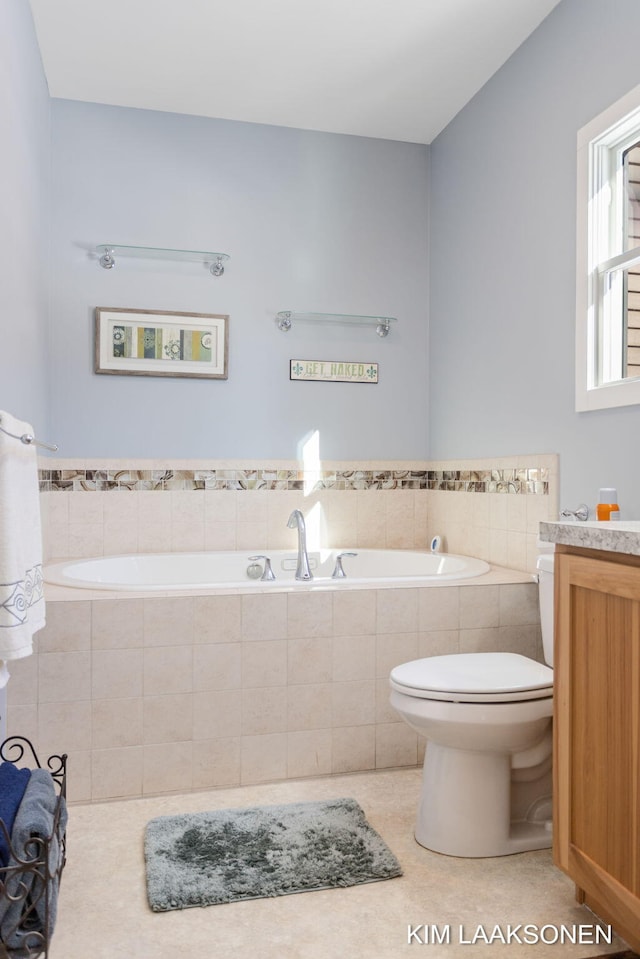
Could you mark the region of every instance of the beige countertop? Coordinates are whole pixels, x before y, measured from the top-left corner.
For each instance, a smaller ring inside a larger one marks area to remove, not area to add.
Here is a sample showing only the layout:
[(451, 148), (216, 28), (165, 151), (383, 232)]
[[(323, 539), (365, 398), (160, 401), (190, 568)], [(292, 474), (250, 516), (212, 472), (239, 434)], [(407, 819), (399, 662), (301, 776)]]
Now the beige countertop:
[(640, 521), (610, 521), (604, 522), (590, 521), (584, 522), (573, 521), (569, 522), (540, 522), (540, 538), (545, 541), (557, 544), (594, 549), (633, 555), (640, 555)]

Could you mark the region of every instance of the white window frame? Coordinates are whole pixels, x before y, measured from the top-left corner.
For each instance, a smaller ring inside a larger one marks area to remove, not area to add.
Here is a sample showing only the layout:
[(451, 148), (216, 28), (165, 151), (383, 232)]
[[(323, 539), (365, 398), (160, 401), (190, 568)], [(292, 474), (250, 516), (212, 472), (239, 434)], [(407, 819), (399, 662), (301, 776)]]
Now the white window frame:
[[(601, 291), (607, 282), (616, 297), (615, 287), (619, 287), (622, 270), (640, 262), (640, 247), (626, 251), (622, 250), (623, 228), (620, 220), (622, 208), (622, 172), (618, 160), (624, 150), (640, 140), (640, 85), (598, 116), (578, 132), (577, 153), (577, 237), (576, 284), (576, 411), (585, 411), (640, 404), (640, 378), (615, 379), (619, 360), (612, 359), (613, 355), (621, 356), (621, 352), (607, 349), (621, 331), (606, 328), (606, 306)], [(607, 382), (601, 382), (601, 369), (608, 366)], [(618, 301), (618, 326), (624, 317)]]

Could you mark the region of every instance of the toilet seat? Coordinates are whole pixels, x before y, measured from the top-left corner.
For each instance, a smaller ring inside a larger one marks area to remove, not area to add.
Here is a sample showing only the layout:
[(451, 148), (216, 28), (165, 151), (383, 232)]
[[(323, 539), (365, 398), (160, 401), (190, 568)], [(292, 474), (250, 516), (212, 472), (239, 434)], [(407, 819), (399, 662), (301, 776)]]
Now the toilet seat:
[(430, 657), (405, 663), (394, 668), (390, 675), (390, 686), (400, 693), (419, 698), (452, 702), (479, 703), (509, 703), (549, 698), (553, 696), (553, 669), (519, 654), (490, 652), (486, 653), (456, 654)]

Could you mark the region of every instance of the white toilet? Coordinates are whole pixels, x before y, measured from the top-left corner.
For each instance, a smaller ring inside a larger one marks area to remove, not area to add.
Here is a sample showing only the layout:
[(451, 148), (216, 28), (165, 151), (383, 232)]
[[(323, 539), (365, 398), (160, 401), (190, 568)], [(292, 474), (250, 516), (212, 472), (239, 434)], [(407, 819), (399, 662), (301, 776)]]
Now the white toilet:
[[(551, 721), (553, 705), (553, 670), (520, 654), (498, 652), (444, 655), (420, 659), (396, 667), (390, 672), (391, 704), (409, 726), (427, 739), (422, 791), (415, 832), (416, 841), (430, 850), (458, 857), (493, 857), (551, 846)], [(553, 663), (553, 554), (543, 554), (538, 560), (541, 623), (545, 661)]]

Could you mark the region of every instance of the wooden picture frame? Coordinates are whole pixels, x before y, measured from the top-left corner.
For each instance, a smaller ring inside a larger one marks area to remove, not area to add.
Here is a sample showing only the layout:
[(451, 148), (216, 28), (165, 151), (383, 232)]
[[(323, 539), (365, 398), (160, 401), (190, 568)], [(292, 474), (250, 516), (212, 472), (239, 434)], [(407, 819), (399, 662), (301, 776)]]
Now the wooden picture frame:
[(162, 376), (228, 379), (228, 315), (96, 307), (95, 312), (95, 373), (117, 375)]

